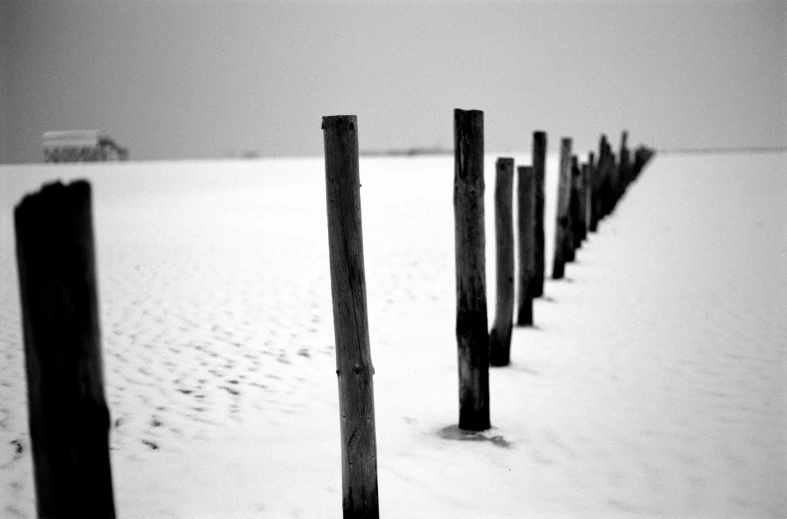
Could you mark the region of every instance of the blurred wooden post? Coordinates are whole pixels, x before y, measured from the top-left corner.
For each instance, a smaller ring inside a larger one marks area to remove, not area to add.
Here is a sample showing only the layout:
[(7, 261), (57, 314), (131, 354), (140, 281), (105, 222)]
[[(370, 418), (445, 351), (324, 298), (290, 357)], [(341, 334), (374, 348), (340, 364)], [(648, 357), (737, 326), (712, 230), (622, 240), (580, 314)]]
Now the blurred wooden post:
[(599, 213), (598, 220), (600, 221), (609, 214), (611, 201), (610, 190), (611, 181), (610, 177), (609, 156), (609, 146), (607, 140), (606, 135), (602, 134), (599, 147), (599, 159), (598, 163), (599, 173)]
[(560, 161), (557, 210), (556, 215), (555, 240), (552, 275), (553, 279), (559, 279), (564, 278), (566, 257), (565, 256), (566, 248), (565, 243), (570, 231), (569, 206), (570, 200), (571, 178), (571, 153), (572, 139), (563, 137), (561, 141)]
[(514, 243), (513, 220), (513, 180), (514, 158), (498, 158), (496, 165), (495, 206), (496, 270), (496, 312), (490, 336), (490, 365), (503, 366), (509, 364), (510, 354), (510, 346), (514, 306)]
[(607, 205), (607, 195), (606, 191), (607, 185), (607, 159), (606, 136), (602, 134), (598, 147), (598, 160), (597, 164), (598, 172), (598, 221), (601, 222), (606, 215)]
[(598, 206), (599, 202), (598, 197), (598, 169), (594, 153), (590, 151), (588, 163), (589, 171), (589, 187), (590, 193), (588, 217), (589, 221), (588, 227), (589, 231), (594, 233), (597, 232), (598, 216)]
[(519, 275), (520, 280), (519, 287), (519, 306), (517, 320), (517, 326), (531, 326), (533, 322), (533, 293), (536, 282), (536, 258), (534, 254), (536, 250), (537, 234), (535, 230), (538, 182), (534, 167), (521, 166), (517, 168), (520, 193), (518, 212), (518, 221), (520, 232), (519, 252), (521, 269)]
[[(547, 134), (543, 131), (537, 131), (533, 133), (532, 156), (532, 164), (535, 176), (535, 217), (534, 221), (535, 229), (534, 257), (535, 261), (534, 274), (531, 293), (533, 298), (542, 296), (544, 289), (545, 267), (545, 233), (544, 229), (546, 158), (547, 144)], [(523, 207), (522, 198), (527, 196), (522, 191), (522, 183), (520, 179), (518, 190), (520, 194), (518, 207)], [(524, 268), (520, 258), (520, 271)], [(520, 230), (520, 244), (523, 238)]]
[(581, 167), (581, 212), (580, 211), (582, 235), (581, 237), (582, 241), (587, 240), (590, 217), (591, 197), (590, 174), (590, 167), (589, 163), (584, 163)]
[(460, 417), (459, 428), (474, 431), (490, 429), (489, 394), (489, 346), (485, 276), (484, 172), (483, 112), (476, 110), (467, 111), (456, 109), (454, 115), (455, 172), (454, 181), (455, 258), (456, 264), (456, 293), (457, 303), (456, 332), (458, 347)]
[(630, 166), (629, 151), (627, 145), (628, 131), (623, 131), (621, 135), (620, 149), (619, 180), (619, 193), (618, 198), (621, 198), (627, 189), (629, 181), (629, 170)]
[(578, 157), (572, 154), (571, 171), (571, 187), (569, 207), (570, 229), (570, 235), (567, 242), (566, 262), (573, 262), (576, 258), (576, 249), (581, 248), (580, 235), (580, 199), (580, 172), (578, 164)]
[(343, 506), (343, 518), (379, 518), (375, 420), (373, 386), (373, 368), (370, 350), (364, 266), (360, 189), (357, 121), (355, 115), (323, 116), (322, 125), (324, 140), (329, 249), (335, 339), (336, 343), (336, 372), (338, 376), (341, 442)]
[(618, 203), (619, 189), (619, 163), (616, 154), (610, 149), (609, 156), (610, 186), (611, 184), (610, 192), (611, 200), (609, 213), (613, 213)]
[(637, 179), (643, 166), (643, 159), (644, 157), (643, 152), (643, 148), (640, 144), (635, 150), (634, 153), (634, 157), (632, 167), (632, 181)]
[(104, 393), (90, 183), (78, 180), (67, 186), (60, 183), (47, 185), (38, 193), (26, 196), (15, 209), (15, 230), (28, 391), (28, 405), (38, 517), (115, 518), (109, 450), (110, 416)]
[(632, 180), (638, 178), (648, 161), (652, 158), (654, 151), (651, 149), (644, 146), (640, 145), (635, 150), (634, 162), (632, 166)]

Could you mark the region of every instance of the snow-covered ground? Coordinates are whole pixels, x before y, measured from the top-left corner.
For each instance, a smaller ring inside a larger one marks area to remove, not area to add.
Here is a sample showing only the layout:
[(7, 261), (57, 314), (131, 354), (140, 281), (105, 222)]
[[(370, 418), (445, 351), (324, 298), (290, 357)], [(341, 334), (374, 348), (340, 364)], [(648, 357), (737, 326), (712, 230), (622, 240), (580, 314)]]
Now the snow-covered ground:
[[(458, 441), (452, 429), (458, 419), (452, 195), (453, 157), (371, 158), (361, 160), (362, 202), (377, 428), (381, 513), (387, 518), (630, 517), (787, 518), (787, 431), (785, 427), (787, 234), (785, 209), (787, 154), (739, 155), (657, 156), (611, 216), (578, 252), (563, 281), (546, 281), (545, 297), (534, 302), (536, 328), (514, 330), (511, 366), (491, 372), (492, 429), (483, 441)], [(93, 183), (106, 389), (112, 415), (111, 446), (116, 507), (120, 518), (181, 517), (339, 517), (341, 513), (338, 398), (335, 374), (322, 159), (1, 167), (0, 176), (0, 517), (34, 517), (35, 511), (13, 237), (12, 207), (25, 193), (54, 178), (89, 177)], [(491, 323), (494, 311), (493, 155), (487, 159), (487, 280)], [(551, 259), (557, 159), (548, 161), (547, 258)], [(528, 155), (515, 155), (518, 164), (530, 163)]]

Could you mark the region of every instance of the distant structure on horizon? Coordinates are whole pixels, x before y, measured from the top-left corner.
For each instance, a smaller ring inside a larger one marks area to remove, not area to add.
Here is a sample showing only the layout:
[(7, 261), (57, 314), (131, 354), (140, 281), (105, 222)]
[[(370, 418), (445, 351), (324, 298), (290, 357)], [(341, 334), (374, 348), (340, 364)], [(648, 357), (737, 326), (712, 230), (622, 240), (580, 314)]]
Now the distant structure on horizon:
[(67, 131), (47, 131), (42, 134), (42, 144), (46, 163), (73, 162), (122, 161), (128, 160), (128, 149), (119, 146), (103, 132), (98, 130), (71, 130)]

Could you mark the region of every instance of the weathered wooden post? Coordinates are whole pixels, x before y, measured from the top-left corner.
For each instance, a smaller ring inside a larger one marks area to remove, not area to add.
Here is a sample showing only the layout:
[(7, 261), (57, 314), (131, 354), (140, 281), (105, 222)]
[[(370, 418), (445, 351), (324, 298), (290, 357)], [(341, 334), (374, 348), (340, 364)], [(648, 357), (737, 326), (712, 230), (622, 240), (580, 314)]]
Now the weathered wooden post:
[(110, 416), (104, 393), (92, 213), (91, 188), (87, 181), (76, 181), (66, 186), (60, 183), (46, 185), (39, 192), (25, 197), (15, 209), (15, 232), (27, 378), (29, 423), (32, 447), (38, 517), (115, 518), (109, 450)]
[(555, 245), (554, 250), (552, 275), (553, 279), (560, 279), (564, 277), (566, 257), (566, 242), (570, 233), (570, 223), (569, 212), (571, 181), (571, 153), (572, 139), (564, 137), (561, 141), (559, 176), (557, 213), (555, 232)]
[(573, 154), (571, 168), (571, 191), (570, 206), (569, 210), (571, 226), (571, 239), (568, 245), (567, 262), (573, 262), (575, 259), (576, 250), (581, 248), (581, 226), (580, 218), (581, 204), (580, 200), (581, 192), (581, 175), (577, 156)]
[(533, 294), (536, 282), (536, 256), (535, 256), (537, 237), (535, 230), (538, 182), (534, 167), (521, 166), (517, 168), (520, 193), (524, 193), (519, 200), (518, 215), (519, 233), (520, 239), (519, 246), (520, 264), (522, 269), (519, 274), (520, 279), (519, 304), (517, 319), (517, 326), (531, 326), (533, 322)]
[(495, 317), (490, 335), (490, 364), (496, 366), (504, 366), (508, 364), (510, 359), (510, 346), (514, 307), (514, 243), (513, 220), (513, 180), (514, 158), (498, 158), (496, 165), (495, 206), (496, 270), (496, 283), (497, 293)]
[(460, 403), (459, 429), (478, 431), (490, 429), (489, 392), (489, 346), (485, 276), (484, 178), (483, 112), (478, 110), (467, 111), (456, 109), (454, 113), (454, 137), (455, 151), (454, 202), (456, 279), (457, 312), (456, 321), (456, 333), (458, 346), (459, 396)]
[(338, 383), (339, 391), (342, 470), (343, 518), (379, 518), (375, 421), (373, 387), (373, 368), (370, 350), (363, 250), (357, 121), (355, 115), (323, 116), (322, 125), (324, 140), (329, 250)]
[[(533, 298), (542, 296), (544, 289), (545, 265), (545, 233), (544, 228), (546, 159), (547, 143), (547, 134), (543, 131), (535, 131), (533, 135), (532, 152), (532, 165), (535, 176), (535, 232), (534, 255), (535, 260), (534, 275), (531, 294)], [(520, 180), (518, 189), (520, 194), (519, 207), (524, 207), (522, 200), (523, 197), (527, 198), (527, 194), (522, 192), (522, 184)], [(520, 230), (520, 243), (523, 238)], [(522, 263), (520, 259), (520, 268)]]

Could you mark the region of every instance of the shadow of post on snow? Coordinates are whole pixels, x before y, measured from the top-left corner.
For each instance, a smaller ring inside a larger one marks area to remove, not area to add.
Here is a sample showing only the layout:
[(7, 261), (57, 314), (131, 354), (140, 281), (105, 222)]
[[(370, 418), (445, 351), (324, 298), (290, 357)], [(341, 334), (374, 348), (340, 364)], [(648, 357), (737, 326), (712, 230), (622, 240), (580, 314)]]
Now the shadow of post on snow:
[(439, 430), (438, 434), (441, 438), (449, 440), (476, 442), (489, 442), (498, 447), (509, 448), (513, 445), (508, 441), (501, 435), (495, 434), (494, 427), (485, 431), (469, 431), (461, 429), (456, 425), (449, 425)]

